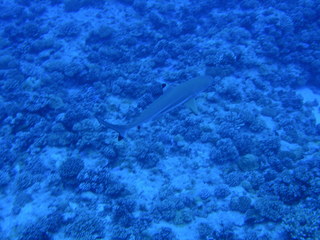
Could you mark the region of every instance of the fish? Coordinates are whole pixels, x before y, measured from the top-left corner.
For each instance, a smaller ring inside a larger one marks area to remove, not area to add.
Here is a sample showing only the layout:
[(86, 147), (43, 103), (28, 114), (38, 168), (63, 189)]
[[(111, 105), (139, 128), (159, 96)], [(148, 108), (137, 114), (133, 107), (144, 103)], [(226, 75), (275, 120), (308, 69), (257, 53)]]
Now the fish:
[(196, 114), (198, 114), (198, 110), (195, 104), (195, 97), (201, 92), (207, 89), (213, 82), (213, 77), (205, 75), (193, 78), (167, 90), (159, 97), (145, 108), (137, 117), (127, 124), (122, 125), (118, 125), (110, 123), (98, 116), (95, 117), (103, 127), (115, 130), (119, 134), (118, 139), (120, 140), (124, 138), (128, 130), (135, 127), (139, 127), (144, 123), (152, 120), (161, 116), (166, 113), (167, 113), (181, 105), (185, 104)]

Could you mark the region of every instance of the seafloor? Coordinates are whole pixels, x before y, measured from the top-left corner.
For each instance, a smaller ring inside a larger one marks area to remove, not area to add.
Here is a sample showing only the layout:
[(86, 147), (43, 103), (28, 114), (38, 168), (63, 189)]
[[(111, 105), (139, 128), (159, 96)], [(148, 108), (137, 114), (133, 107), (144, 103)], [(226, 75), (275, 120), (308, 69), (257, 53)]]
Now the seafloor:
[[(320, 88), (320, 1), (300, 0), (274, 1), (245, 0), (241, 1), (200, 0), (0, 0), (0, 240), (272, 240), (320, 240), (320, 117), (319, 112)], [(208, 89), (197, 96), (199, 114), (194, 114), (187, 108), (180, 106), (166, 114), (137, 128), (129, 129), (123, 141), (118, 141), (116, 132), (101, 126), (96, 116), (114, 124), (127, 124), (164, 92), (178, 84), (204, 74), (212, 76), (215, 82)]]

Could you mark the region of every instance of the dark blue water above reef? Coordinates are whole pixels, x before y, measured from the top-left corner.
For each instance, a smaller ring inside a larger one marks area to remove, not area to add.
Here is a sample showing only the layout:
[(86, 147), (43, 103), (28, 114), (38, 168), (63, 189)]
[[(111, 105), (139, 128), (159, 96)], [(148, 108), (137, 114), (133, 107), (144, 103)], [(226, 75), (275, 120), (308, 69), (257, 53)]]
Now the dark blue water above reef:
[(320, 0), (265, 1), (253, 0), (234, 1), (204, 0), (0, 0), (0, 240), (274, 240), (320, 240)]

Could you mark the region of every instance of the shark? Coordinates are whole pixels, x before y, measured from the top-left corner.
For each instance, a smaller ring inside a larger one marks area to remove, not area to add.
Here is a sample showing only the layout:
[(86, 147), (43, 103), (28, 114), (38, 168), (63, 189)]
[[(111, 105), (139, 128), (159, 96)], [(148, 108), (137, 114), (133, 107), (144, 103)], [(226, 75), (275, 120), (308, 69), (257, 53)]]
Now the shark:
[(112, 129), (119, 133), (118, 140), (123, 139), (129, 129), (136, 127), (140, 127), (142, 124), (152, 120), (159, 117), (164, 114), (167, 113), (181, 105), (186, 104), (190, 109), (190, 110), (196, 114), (198, 114), (198, 110), (195, 103), (195, 97), (201, 92), (207, 89), (213, 82), (213, 77), (206, 75), (193, 78), (169, 89), (163, 93), (163, 94), (150, 104), (135, 118), (127, 124), (119, 125), (110, 123), (98, 116), (95, 117), (104, 128)]

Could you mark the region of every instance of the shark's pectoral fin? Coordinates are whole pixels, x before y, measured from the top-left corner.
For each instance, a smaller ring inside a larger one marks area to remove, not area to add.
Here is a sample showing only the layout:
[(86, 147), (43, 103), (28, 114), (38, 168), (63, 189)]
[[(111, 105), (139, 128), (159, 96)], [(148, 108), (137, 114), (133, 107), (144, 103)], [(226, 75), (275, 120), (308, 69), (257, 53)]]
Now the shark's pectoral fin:
[(194, 98), (192, 98), (185, 103), (185, 104), (194, 114), (198, 115), (199, 113), (198, 106), (197, 108), (196, 102)]

